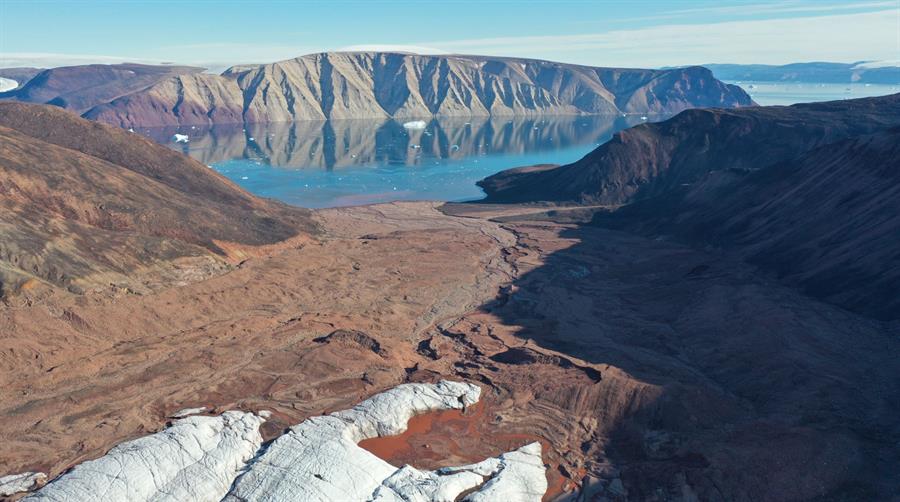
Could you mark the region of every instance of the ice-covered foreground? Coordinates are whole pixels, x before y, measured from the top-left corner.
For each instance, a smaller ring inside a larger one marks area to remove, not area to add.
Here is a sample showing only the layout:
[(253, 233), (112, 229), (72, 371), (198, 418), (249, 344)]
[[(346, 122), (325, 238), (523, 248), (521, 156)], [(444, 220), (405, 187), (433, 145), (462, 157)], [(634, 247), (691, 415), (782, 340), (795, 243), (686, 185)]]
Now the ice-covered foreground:
[(233, 410), (218, 417), (193, 416), (179, 420), (162, 432), (119, 445), (99, 459), (80, 464), (25, 500), (40, 501), (201, 501), (224, 500), (232, 502), (267, 501), (453, 501), (467, 491), (466, 501), (539, 501), (547, 488), (540, 443), (532, 443), (512, 452), (471, 465), (426, 472), (407, 465), (399, 469), (356, 445), (363, 439), (402, 433), (413, 415), (431, 411), (462, 408), (478, 402), (481, 388), (472, 384), (444, 381), (434, 384), (404, 384), (374, 396), (351, 409), (307, 419), (262, 449), (259, 429), (264, 417)]

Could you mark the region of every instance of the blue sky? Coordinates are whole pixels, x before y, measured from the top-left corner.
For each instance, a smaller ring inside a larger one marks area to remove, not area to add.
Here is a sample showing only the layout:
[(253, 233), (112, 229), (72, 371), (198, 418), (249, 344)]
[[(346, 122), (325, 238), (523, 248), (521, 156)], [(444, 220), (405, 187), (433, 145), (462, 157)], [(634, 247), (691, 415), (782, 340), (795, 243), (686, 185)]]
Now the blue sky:
[(818, 60), (844, 61), (900, 59), (900, 0), (837, 1), (827, 0), (667, 0), (570, 0), (548, 1), (510, 0), (447, 0), (437, 1), (381, 0), (286, 1), (182, 0), (135, 1), (125, 0), (0, 0), (0, 66), (31, 64), (43, 66), (115, 61), (172, 62), (204, 65), (218, 69), (232, 64), (270, 62), (313, 52), (354, 48), (398, 48), (421, 52), (482, 54), (529, 57), (603, 66), (651, 67), (719, 62), (776, 64)]

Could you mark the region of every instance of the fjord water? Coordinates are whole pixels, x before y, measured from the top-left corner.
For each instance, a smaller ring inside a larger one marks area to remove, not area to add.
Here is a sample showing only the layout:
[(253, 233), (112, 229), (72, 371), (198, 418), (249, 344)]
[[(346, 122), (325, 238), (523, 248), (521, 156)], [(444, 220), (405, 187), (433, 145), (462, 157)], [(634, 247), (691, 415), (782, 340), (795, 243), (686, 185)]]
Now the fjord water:
[[(571, 116), (534, 118), (426, 119), (424, 128), (407, 128), (399, 120), (344, 120), (226, 126), (205, 129), (188, 127), (138, 131), (191, 156), (215, 169), (252, 193), (300, 206), (314, 208), (354, 205), (401, 200), (433, 200), (456, 201), (479, 199), (484, 193), (474, 184), (478, 180), (507, 168), (538, 164), (561, 164), (575, 161), (607, 140), (617, 131), (648, 120), (661, 120), (666, 117), (612, 116)], [(172, 143), (174, 133), (189, 135), (189, 143)]]

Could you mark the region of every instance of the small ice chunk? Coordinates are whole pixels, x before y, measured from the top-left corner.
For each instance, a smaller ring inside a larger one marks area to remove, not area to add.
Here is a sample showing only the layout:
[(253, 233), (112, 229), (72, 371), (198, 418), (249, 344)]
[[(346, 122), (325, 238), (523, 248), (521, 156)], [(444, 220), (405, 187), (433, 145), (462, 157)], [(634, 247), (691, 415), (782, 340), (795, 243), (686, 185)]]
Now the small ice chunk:
[(183, 418), (192, 415), (200, 414), (208, 410), (204, 405), (204, 407), (188, 408), (182, 409), (169, 416), (172, 418)]
[(24, 472), (24, 473), (9, 475), (0, 477), (0, 497), (6, 497), (32, 489), (37, 484), (47, 478), (46, 474), (39, 472)]
[(247, 180), (249, 179), (248, 176), (242, 176), (241, 179), (243, 180)]
[(427, 126), (427, 122), (420, 120), (415, 121), (405, 122), (402, 126), (406, 129), (423, 129)]
[(181, 134), (175, 133), (172, 138), (175, 143), (188, 143), (189, 141), (189, 136), (187, 135)]

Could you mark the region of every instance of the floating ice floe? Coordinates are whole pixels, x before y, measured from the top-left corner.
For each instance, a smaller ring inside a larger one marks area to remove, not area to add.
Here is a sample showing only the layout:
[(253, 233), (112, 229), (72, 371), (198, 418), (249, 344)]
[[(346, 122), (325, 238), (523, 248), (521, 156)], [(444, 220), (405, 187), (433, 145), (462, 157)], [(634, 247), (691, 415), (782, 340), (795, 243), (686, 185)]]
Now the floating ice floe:
[(402, 126), (406, 129), (425, 129), (427, 125), (426, 121), (418, 120), (416, 121), (405, 122)]
[(0, 477), (0, 497), (7, 497), (18, 493), (27, 491), (31, 489), (38, 483), (47, 478), (44, 473), (36, 472), (27, 472), (23, 473), (10, 475)]
[(376, 395), (347, 410), (306, 419), (262, 449), (259, 428), (268, 413), (225, 412), (221, 417), (193, 416), (179, 420), (162, 432), (119, 445), (101, 458), (80, 464), (26, 499), (30, 501), (152, 501), (157, 502), (225, 500), (229, 502), (280, 501), (454, 501), (460, 499), (471, 502), (494, 501), (540, 501), (547, 487), (540, 443), (532, 443), (514, 451), (470, 465), (426, 471), (409, 466), (396, 467), (357, 445), (364, 439), (401, 434), (412, 416), (433, 411), (464, 408), (478, 402), (481, 390), (474, 384), (445, 381), (434, 384), (405, 384)]
[(175, 143), (188, 143), (189, 141), (189, 135), (179, 134), (175, 133), (172, 138)]

